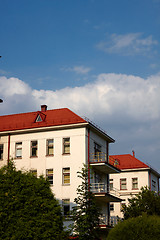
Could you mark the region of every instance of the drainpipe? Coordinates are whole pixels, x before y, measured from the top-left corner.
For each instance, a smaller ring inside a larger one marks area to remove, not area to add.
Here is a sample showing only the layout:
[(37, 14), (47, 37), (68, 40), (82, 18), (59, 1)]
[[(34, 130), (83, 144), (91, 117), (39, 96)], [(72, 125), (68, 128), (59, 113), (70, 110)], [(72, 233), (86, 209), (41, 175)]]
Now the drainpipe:
[(10, 153), (10, 134), (8, 134), (8, 157), (7, 162), (9, 166)]
[(88, 129), (88, 180), (89, 190), (90, 188), (90, 129)]

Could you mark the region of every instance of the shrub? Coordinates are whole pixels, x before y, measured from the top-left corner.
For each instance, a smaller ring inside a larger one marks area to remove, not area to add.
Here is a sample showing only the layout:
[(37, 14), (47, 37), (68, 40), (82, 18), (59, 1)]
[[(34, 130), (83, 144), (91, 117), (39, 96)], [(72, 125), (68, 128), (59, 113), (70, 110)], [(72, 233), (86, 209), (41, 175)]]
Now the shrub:
[(160, 239), (160, 217), (155, 215), (151, 216), (147, 216), (147, 214), (142, 214), (144, 215), (134, 218), (130, 218), (121, 222), (114, 227), (109, 233), (107, 240), (152, 240), (156, 240)]

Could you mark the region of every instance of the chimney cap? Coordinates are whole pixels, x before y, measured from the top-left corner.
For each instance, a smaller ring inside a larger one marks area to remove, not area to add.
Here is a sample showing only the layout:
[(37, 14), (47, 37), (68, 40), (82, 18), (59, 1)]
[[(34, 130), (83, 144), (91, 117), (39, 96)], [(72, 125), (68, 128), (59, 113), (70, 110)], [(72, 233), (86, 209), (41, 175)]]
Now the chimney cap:
[(41, 105), (41, 111), (45, 112), (47, 109), (47, 105)]
[(133, 150), (132, 149), (133, 157), (135, 157), (135, 151)]

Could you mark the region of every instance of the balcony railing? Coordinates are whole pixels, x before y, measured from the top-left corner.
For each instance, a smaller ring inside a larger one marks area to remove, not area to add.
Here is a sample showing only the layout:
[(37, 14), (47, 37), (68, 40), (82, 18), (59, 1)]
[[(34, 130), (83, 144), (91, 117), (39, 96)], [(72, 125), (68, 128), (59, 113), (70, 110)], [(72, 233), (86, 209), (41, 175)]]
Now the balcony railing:
[(110, 226), (114, 226), (118, 223), (118, 219), (119, 218), (115, 217), (110, 216), (109, 218), (109, 216), (105, 214), (101, 214), (99, 218), (99, 224), (100, 226), (105, 225)]
[(100, 152), (96, 154), (92, 153), (90, 155), (90, 162), (108, 162), (107, 154), (102, 152)]
[(117, 189), (112, 187), (113, 188), (111, 188), (104, 183), (91, 183), (91, 191), (94, 193), (108, 193), (116, 197), (120, 197), (120, 195)]
[(93, 153), (90, 153), (90, 161), (91, 163), (106, 162), (117, 168), (119, 168), (119, 164), (118, 160), (115, 159), (110, 156), (108, 160), (108, 158), (107, 154), (103, 152), (98, 152), (97, 154)]

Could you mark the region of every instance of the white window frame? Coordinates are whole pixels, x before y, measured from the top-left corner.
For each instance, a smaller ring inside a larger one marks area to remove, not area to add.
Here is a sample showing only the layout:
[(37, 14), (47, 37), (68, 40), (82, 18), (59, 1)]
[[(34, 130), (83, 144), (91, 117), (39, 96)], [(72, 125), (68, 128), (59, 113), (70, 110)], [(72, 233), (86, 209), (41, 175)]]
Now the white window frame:
[[(67, 217), (70, 216), (70, 199), (68, 198), (66, 199), (62, 199), (62, 206), (63, 212), (63, 216)], [(67, 209), (68, 207), (68, 211), (65, 210)], [(65, 208), (66, 208), (66, 209), (65, 209)]]
[[(15, 145), (15, 158), (22, 158), (22, 142), (16, 142)], [(18, 154), (19, 151), (21, 154)]]
[(70, 185), (70, 169), (68, 166), (67, 168), (63, 168), (62, 171), (62, 176), (63, 174), (62, 180), (62, 184), (65, 185)]
[(63, 139), (63, 154), (70, 154), (70, 137), (66, 137), (64, 138)]
[[(138, 188), (138, 179), (139, 178), (135, 177), (133, 178), (132, 179), (132, 190), (137, 190)], [(135, 184), (136, 186), (137, 187), (134, 186)]]
[[(31, 143), (31, 155), (29, 156), (33, 157), (37, 157), (38, 155), (38, 141), (36, 140), (32, 140)], [(36, 149), (36, 155), (33, 155), (33, 154), (32, 150), (35, 149)], [(34, 142), (36, 142), (36, 145), (33, 145)]]
[(127, 179), (125, 178), (121, 178), (120, 181), (120, 190), (127, 190)]
[[(53, 156), (54, 154), (54, 139), (47, 139), (46, 142), (46, 156)], [(50, 149), (52, 152), (53, 153), (50, 153)]]
[(51, 186), (52, 184), (53, 186), (53, 177), (54, 175), (53, 168), (49, 168), (51, 169), (46, 169), (46, 177), (48, 180)]

